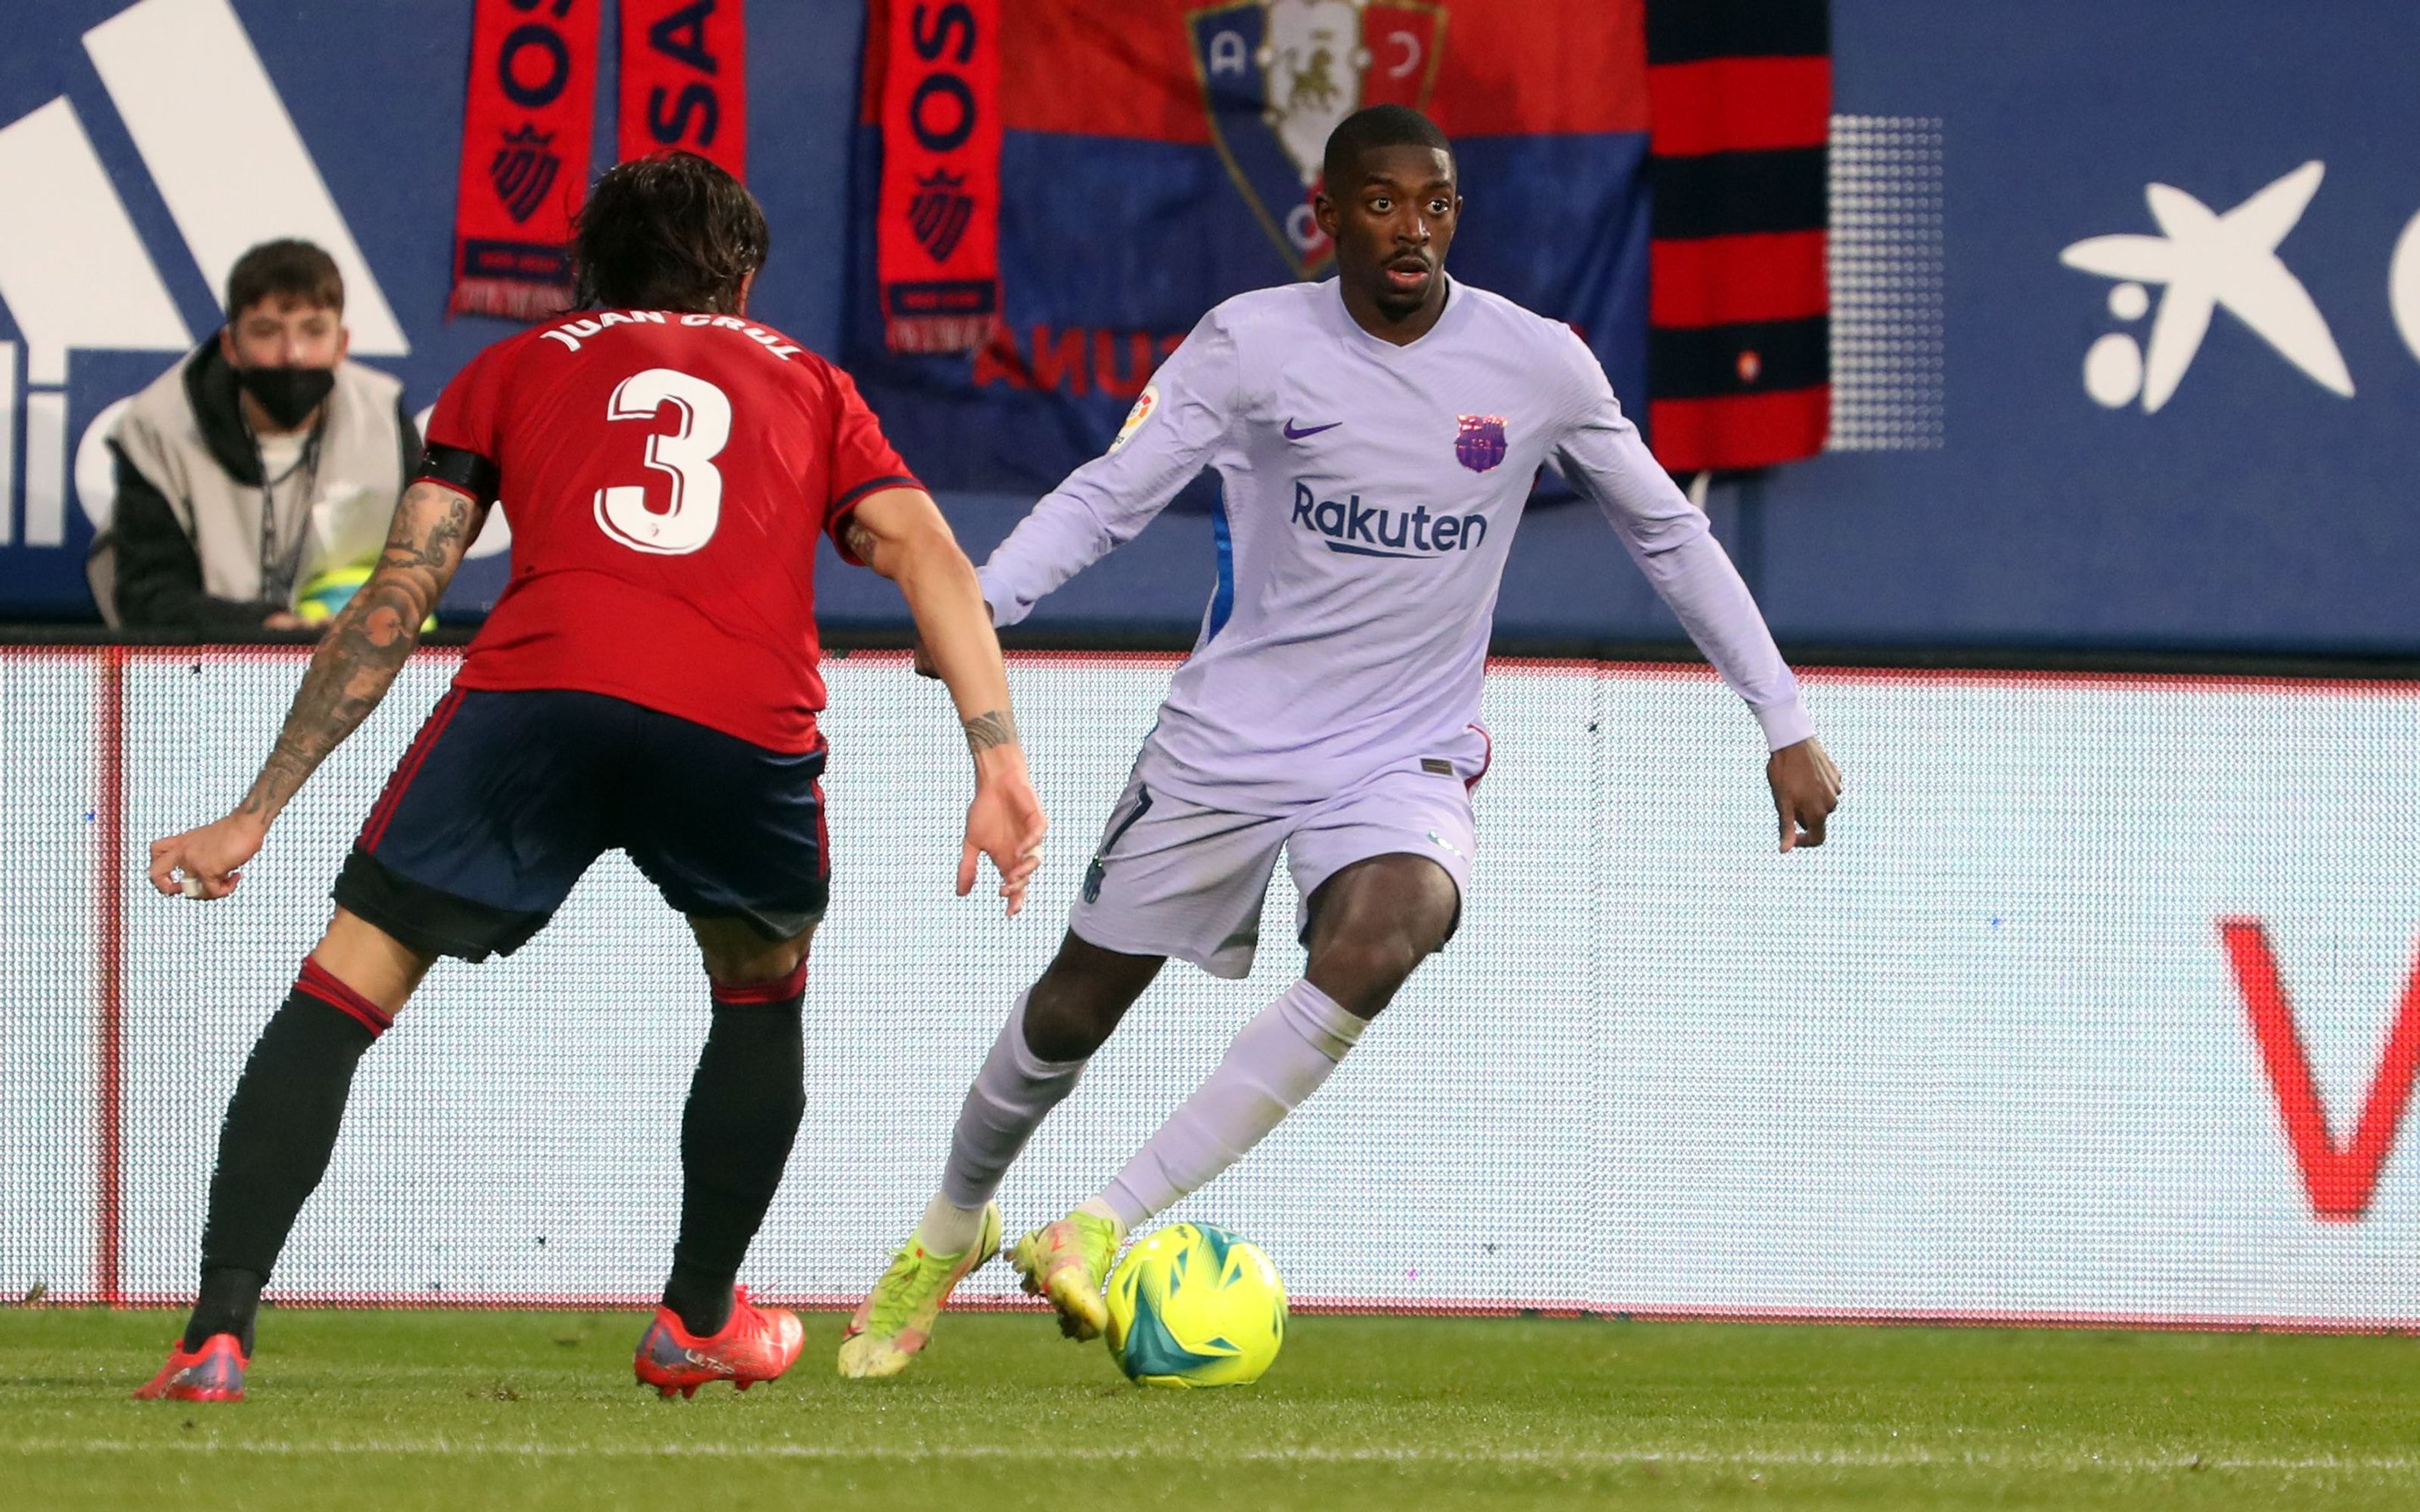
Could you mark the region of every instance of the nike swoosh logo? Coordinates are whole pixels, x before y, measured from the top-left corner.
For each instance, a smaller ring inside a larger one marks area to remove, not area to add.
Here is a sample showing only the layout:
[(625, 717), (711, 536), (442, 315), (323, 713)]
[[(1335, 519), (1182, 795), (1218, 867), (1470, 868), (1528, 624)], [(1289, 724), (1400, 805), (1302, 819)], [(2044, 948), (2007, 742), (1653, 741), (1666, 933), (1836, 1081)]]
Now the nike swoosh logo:
[(1338, 427), (1342, 423), (1339, 422), (1306, 427), (1297, 428), (1294, 422), (1288, 421), (1283, 427), (1283, 436), (1290, 440), (1298, 440)]

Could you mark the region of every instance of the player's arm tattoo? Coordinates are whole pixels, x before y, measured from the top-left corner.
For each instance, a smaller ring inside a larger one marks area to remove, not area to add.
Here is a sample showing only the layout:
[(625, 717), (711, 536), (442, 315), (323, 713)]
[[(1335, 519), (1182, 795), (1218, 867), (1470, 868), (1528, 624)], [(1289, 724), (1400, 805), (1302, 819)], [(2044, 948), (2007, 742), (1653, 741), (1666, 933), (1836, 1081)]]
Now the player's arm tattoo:
[(841, 533), (842, 542), (851, 556), (870, 568), (874, 566), (880, 543), (876, 534), (861, 521), (853, 512), (843, 524)]
[(323, 636), (271, 754), (238, 812), (271, 819), (330, 753), (376, 708), (419, 640), (423, 623), (436, 607), (482, 521), (485, 510), (451, 488), (417, 482), (403, 496), (377, 568)]
[(1017, 744), (1018, 736), (1012, 712), (996, 709), (962, 721), (970, 749), (977, 754), (996, 747)]

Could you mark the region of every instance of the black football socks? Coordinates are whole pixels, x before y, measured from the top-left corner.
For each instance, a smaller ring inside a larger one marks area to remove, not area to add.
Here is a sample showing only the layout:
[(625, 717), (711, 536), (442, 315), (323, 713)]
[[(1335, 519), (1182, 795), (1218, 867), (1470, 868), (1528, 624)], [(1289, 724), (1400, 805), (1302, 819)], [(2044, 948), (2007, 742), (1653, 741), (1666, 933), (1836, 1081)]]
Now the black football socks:
[(184, 1335), (184, 1349), (195, 1350), (216, 1334), (234, 1334), (249, 1356), (260, 1293), (302, 1207), (324, 1175), (335, 1142), (353, 1075), (362, 1056), (393, 1021), (383, 1011), (307, 958), (296, 985), (260, 1035), (227, 1109), (209, 1192), (199, 1300)]
[[(303, 1204), (325, 1174), (359, 1058), (393, 1021), (381, 1010), (308, 960), (301, 978), (255, 1046), (226, 1113), (204, 1231), (201, 1293), (183, 1342), (192, 1350), (216, 1334), (233, 1334), (249, 1355), (259, 1295)], [(737, 1273), (778, 1187), (803, 1115), (803, 964), (786, 979), (715, 986), (711, 1023), (681, 1124), (684, 1180), (681, 1226), (664, 1301), (692, 1335), (712, 1335), (727, 1324)]]
[(714, 983), (711, 1026), (697, 1066), (682, 1121), (683, 1196), (680, 1229), (663, 1301), (692, 1335), (719, 1334), (731, 1317), (734, 1281), (782, 1179), (804, 1110), (802, 1011), (806, 967), (803, 962), (790, 976), (757, 983)]

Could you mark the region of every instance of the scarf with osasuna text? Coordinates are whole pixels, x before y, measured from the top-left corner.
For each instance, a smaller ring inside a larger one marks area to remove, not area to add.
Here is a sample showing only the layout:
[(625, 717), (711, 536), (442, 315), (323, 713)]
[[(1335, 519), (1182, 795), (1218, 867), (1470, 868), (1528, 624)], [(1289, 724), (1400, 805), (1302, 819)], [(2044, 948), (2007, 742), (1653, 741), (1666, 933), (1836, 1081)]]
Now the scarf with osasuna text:
[(876, 235), (877, 273), (886, 343), (893, 352), (933, 353), (972, 351), (991, 337), (1000, 312), (999, 221), (1002, 130), (1000, 93), (1000, 0), (948, 0), (940, 5), (904, 0), (869, 0), (864, 115), (880, 125), (881, 161)]
[(626, 161), (675, 147), (704, 156), (744, 181), (746, 143), (745, 23), (742, 0), (620, 0), (621, 27), (617, 144), (619, 160)]
[[(584, 193), (590, 165), (601, 0), (476, 0), (458, 193), (454, 275), (449, 312), (539, 320), (563, 311), (571, 301), (570, 227)], [(621, 0), (618, 156), (625, 160), (673, 147), (694, 151), (742, 177), (746, 134), (743, 0)]]

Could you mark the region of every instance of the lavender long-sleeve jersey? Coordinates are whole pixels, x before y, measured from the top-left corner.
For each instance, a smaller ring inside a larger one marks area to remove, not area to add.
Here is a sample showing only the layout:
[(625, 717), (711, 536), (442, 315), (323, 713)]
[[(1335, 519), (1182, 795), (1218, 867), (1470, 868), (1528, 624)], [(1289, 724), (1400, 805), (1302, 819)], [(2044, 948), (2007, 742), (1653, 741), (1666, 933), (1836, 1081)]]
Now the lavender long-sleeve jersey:
[(1726, 682), (1747, 702), (1775, 749), (1812, 733), (1796, 685), (1735, 566), (1621, 411), (1602, 368), (1574, 332), (1500, 298), (1455, 282), (1436, 326), (1401, 347), (1361, 329), (1332, 281), (1246, 293), (1213, 309), (1155, 376), (1111, 448), (1048, 494), (993, 554), (979, 575), (998, 625), (1017, 624), (1043, 596), (1138, 532), (1205, 466), (1219, 471), (1225, 497), (1216, 526), (1218, 578), (1194, 652), (1177, 671), (1138, 768), (1153, 789), (1226, 811), (1275, 814), (1333, 795), (1380, 772), (1443, 760), (1469, 778), (1487, 759), (1477, 719), (1493, 612), (1513, 533), (1538, 469), (1550, 459), (1602, 509), (1637, 563)]

